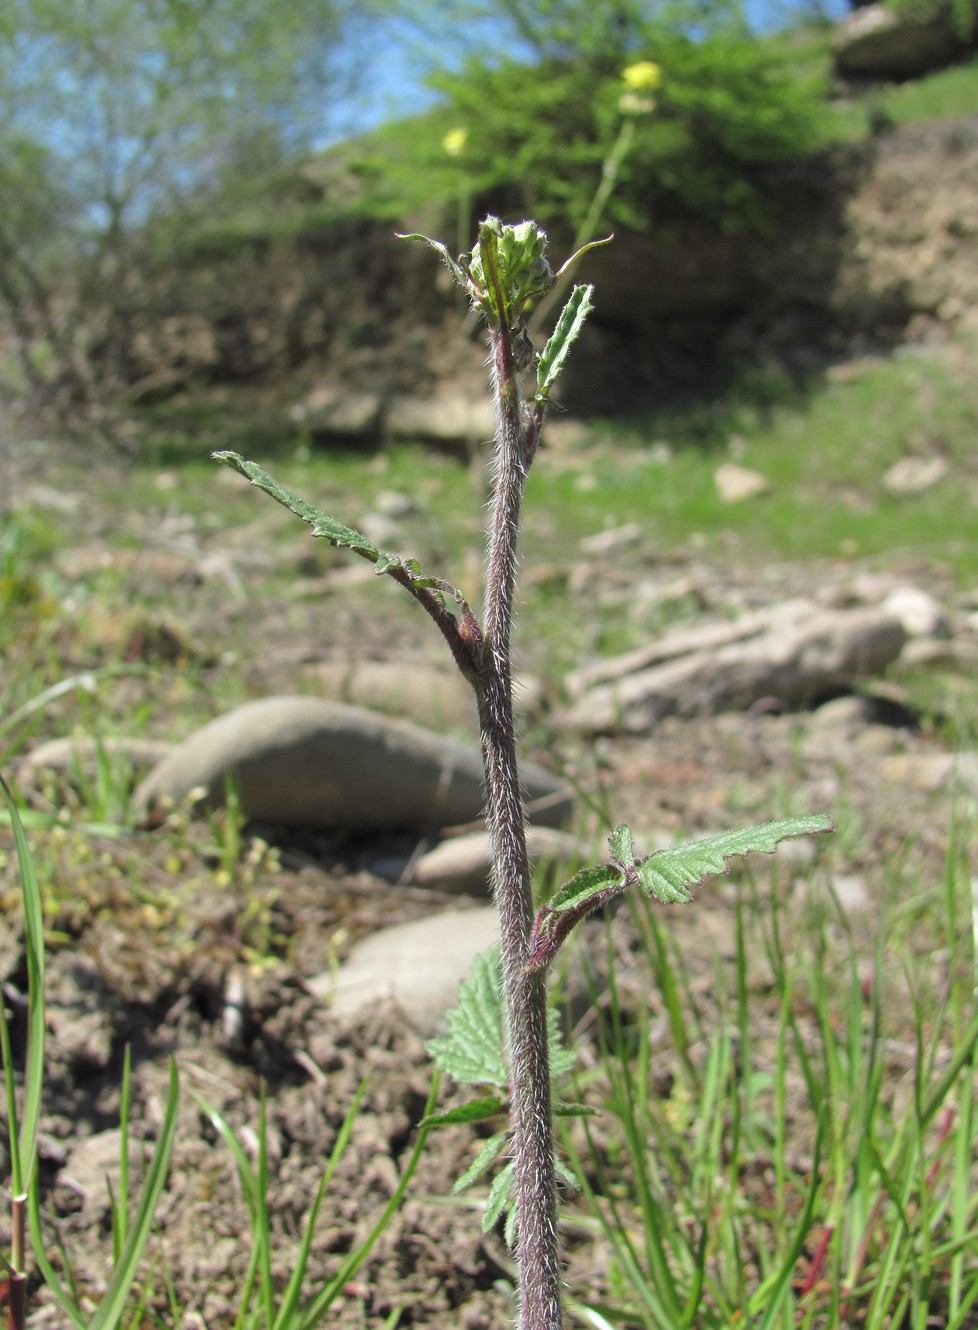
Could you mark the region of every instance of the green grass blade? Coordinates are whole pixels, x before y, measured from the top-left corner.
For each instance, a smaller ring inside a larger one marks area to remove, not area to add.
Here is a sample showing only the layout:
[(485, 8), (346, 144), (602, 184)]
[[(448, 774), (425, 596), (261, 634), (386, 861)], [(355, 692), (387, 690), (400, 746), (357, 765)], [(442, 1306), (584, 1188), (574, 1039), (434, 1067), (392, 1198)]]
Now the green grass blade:
[(127, 1237), (129, 1193), (129, 1128), (131, 1073), (131, 1047), (127, 1044), (125, 1048), (121, 1090), (120, 1123), (119, 1193), (115, 1221), (113, 1225), (113, 1247), (114, 1261), (118, 1262)]
[(978, 1274), (972, 1281), (967, 1293), (962, 1300), (958, 1308), (957, 1313), (948, 1324), (947, 1330), (964, 1330), (968, 1314), (978, 1298)]
[[(323, 1316), (346, 1284), (352, 1279), (369, 1254), (400, 1204), (415, 1173), (427, 1140), (429, 1129), (419, 1125), (412, 1152), (402, 1172), (396, 1189), (364, 1242), (352, 1252), (337, 1272), (322, 1290), (302, 1311), (294, 1323), (294, 1330), (311, 1330), (321, 1322)], [(433, 1076), (429, 1097), (422, 1115), (422, 1121), (432, 1113), (437, 1100), (440, 1078), (437, 1069)]]
[(268, 1202), (267, 1106), (266, 1089), (263, 1083), (261, 1095), (258, 1138), (259, 1145), (256, 1181), (256, 1207), (254, 1221), (256, 1245), (259, 1253), (259, 1289), (266, 1327), (272, 1327), (274, 1313), (273, 1284), (271, 1270), (271, 1238)]
[(11, 1190), (14, 1195), (23, 1195), (24, 1175), (22, 1168), (18, 1126), (19, 1118), (16, 1091), (16, 1084), (5, 1005), (2, 994), (0, 994), (0, 1059), (3, 1067), (7, 1108), (7, 1127), (11, 1157)]
[(88, 1330), (116, 1330), (124, 1310), (124, 1306), (146, 1247), (154, 1221), (156, 1208), (165, 1183), (175, 1139), (179, 1098), (179, 1082), (175, 1063), (171, 1059), (168, 1096), (163, 1125), (142, 1189), (139, 1207), (108, 1288), (100, 1303), (95, 1315), (88, 1324)]
[(368, 1082), (363, 1081), (358, 1088), (350, 1107), (342, 1123), (305, 1223), (303, 1235), (292, 1273), (278, 1314), (274, 1322), (274, 1330), (284, 1330), (291, 1325), (298, 1312), (301, 1293), (320, 1209), (333, 1175), (347, 1148)]
[(253, 1213), (257, 1184), (257, 1179), (246, 1151), (223, 1115), (199, 1092), (191, 1091), (192, 1096), (223, 1140), (232, 1154), (249, 1212)]
[(239, 1311), (234, 1323), (234, 1330), (244, 1330), (248, 1322), (248, 1311), (259, 1270), (264, 1264), (264, 1246), (267, 1236), (267, 1223), (259, 1223), (258, 1211), (260, 1200), (258, 1189), (258, 1180), (247, 1152), (223, 1115), (203, 1096), (193, 1090), (192, 1095), (228, 1148), (234, 1161), (243, 1196), (248, 1209), (252, 1230), (252, 1244), (248, 1267), (238, 1297)]
[(955, 1080), (966, 1063), (973, 1058), (978, 1047), (978, 1011), (972, 1020), (956, 1046), (952, 1057), (928, 1092), (923, 1098), (920, 1113), (921, 1130), (927, 1126), (945, 1101)]
[(763, 1315), (758, 1323), (758, 1330), (772, 1330), (783, 1302), (788, 1293), (797, 1262), (807, 1243), (817, 1200), (822, 1184), (820, 1162), (824, 1133), (824, 1121), (820, 1121), (813, 1150), (813, 1163), (811, 1171), (811, 1184), (808, 1191), (803, 1212), (797, 1219), (794, 1239), (781, 1264), (780, 1270), (775, 1279), (752, 1299), (752, 1303), (764, 1308)]
[(38, 1122), (40, 1117), (44, 1067), (45, 1025), (45, 964), (43, 910), (40, 891), (26, 835), (10, 788), (1, 775), (0, 783), (9, 812), (14, 835), (22, 893), (28, 978), (28, 1023), (23, 1105), (16, 1150), (20, 1171), (20, 1185), (14, 1184), (16, 1195), (28, 1190), (36, 1167)]
[[(960, 1241), (968, 1228), (971, 1200), (970, 1170), (975, 1127), (974, 1080), (974, 1058), (972, 1058), (967, 1074), (962, 1077), (959, 1108), (959, 1121), (954, 1144), (953, 1173), (951, 1183), (951, 1222), (953, 1238)], [(962, 1291), (965, 1274), (965, 1251), (962, 1247), (952, 1259), (949, 1286), (949, 1313), (956, 1316), (962, 1304)]]
[(45, 1285), (54, 1295), (60, 1304), (64, 1313), (76, 1330), (87, 1330), (88, 1324), (79, 1307), (76, 1299), (66, 1290), (48, 1257), (41, 1222), (38, 1187), (38, 1179), (35, 1175), (29, 1193), (29, 1224), (34, 1257)]

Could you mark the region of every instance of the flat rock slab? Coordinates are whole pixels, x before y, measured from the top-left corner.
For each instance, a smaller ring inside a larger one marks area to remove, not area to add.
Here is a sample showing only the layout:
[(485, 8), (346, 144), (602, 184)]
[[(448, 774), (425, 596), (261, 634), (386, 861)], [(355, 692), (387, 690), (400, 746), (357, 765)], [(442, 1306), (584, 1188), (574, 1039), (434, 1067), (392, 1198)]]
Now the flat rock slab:
[(426, 1038), (440, 1030), (445, 1014), (456, 1005), (459, 985), (471, 972), (474, 958), (498, 941), (498, 916), (494, 907), (453, 911), (380, 930), (356, 944), (338, 972), (328, 972), (307, 981), (307, 989), (327, 1003), (336, 1017), (353, 1019), (376, 1003), (393, 1000), (401, 1007), (407, 1020)]
[(790, 709), (810, 705), (828, 693), (848, 691), (859, 681), (882, 672), (900, 653), (908, 635), (898, 615), (876, 608), (827, 611), (799, 599), (733, 623), (676, 632), (642, 652), (634, 652), (568, 678), (568, 690), (577, 698), (565, 715), (565, 724), (579, 733), (646, 732), (667, 715), (687, 716), (748, 709), (759, 703)]
[[(229, 780), (234, 782), (244, 815), (251, 821), (354, 832), (369, 830), (432, 829), (478, 820), (483, 808), (482, 758), (477, 748), (365, 709), (308, 697), (272, 697), (240, 706), (199, 729), (159, 764), (139, 786), (132, 801), (135, 816), (142, 820), (162, 805), (182, 803), (193, 789), (203, 788), (205, 807), (222, 805)], [(558, 827), (571, 815), (573, 795), (555, 776), (534, 764), (524, 764), (521, 772), (533, 822)]]

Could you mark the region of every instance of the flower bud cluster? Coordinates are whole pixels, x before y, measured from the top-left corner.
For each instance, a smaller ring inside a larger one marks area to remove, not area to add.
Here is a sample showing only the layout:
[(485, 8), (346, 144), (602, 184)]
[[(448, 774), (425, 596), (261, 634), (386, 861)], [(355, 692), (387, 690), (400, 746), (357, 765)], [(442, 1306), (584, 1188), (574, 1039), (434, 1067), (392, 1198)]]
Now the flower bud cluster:
[[(502, 224), (497, 218), (489, 217), (483, 224), (483, 229), (491, 229), (490, 244), (494, 238), (501, 290), (513, 316), (520, 317), (528, 301), (550, 289), (556, 280), (546, 256), (548, 242), (546, 234), (535, 222), (525, 221), (513, 226)], [(486, 271), (482, 239), (472, 251), (468, 265), (469, 289), (475, 303), (485, 310), (487, 305), (492, 309), (494, 302), (492, 283)]]

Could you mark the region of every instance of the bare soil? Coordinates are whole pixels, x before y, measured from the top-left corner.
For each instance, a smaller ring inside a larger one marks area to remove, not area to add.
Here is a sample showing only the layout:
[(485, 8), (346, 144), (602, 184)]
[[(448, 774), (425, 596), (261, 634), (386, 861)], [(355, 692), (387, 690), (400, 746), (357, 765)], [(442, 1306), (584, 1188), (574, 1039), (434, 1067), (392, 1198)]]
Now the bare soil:
[[(266, 1097), (275, 1274), (288, 1278), (304, 1221), (337, 1132), (360, 1086), (364, 1095), (349, 1144), (330, 1186), (313, 1243), (307, 1290), (311, 1296), (369, 1230), (396, 1186), (429, 1090), (432, 1069), (422, 1041), (395, 1007), (381, 1004), (355, 1023), (341, 1023), (305, 989), (304, 981), (341, 960), (355, 939), (374, 929), (440, 909), (449, 898), (384, 881), (368, 867), (393, 846), (265, 828), (248, 828), (238, 854), (226, 825), (176, 816), (160, 830), (107, 835), (64, 823), (33, 828), (32, 839), (45, 891), (49, 936), (49, 1046), (42, 1147), (44, 1200), (83, 1295), (95, 1302), (111, 1271), (109, 1178), (117, 1188), (117, 1132), (124, 1049), (131, 1049), (136, 1173), (160, 1126), (170, 1059), (176, 1059), (182, 1087), (178, 1140), (153, 1244), (150, 1303), (166, 1325), (221, 1330), (232, 1325), (250, 1252), (248, 1216), (232, 1158), (196, 1098), (202, 1095), (254, 1148), (261, 1097)], [(788, 912), (807, 909), (819, 881), (860, 884), (847, 926), (871, 948), (875, 920), (885, 901), (941, 879), (947, 854), (952, 792), (914, 779), (914, 760), (946, 749), (940, 730), (891, 695), (875, 725), (812, 749), (810, 716), (755, 714), (666, 723), (653, 737), (576, 743), (538, 724), (533, 758), (559, 762), (589, 796), (629, 822), (646, 850), (656, 835), (695, 834), (796, 811), (829, 810), (840, 822), (821, 873), (789, 854), (757, 890), (777, 892)], [(108, 583), (94, 573), (77, 579), (51, 620), (25, 612), (19, 652), (55, 653), (57, 678), (115, 660), (135, 667), (101, 683), (95, 706), (72, 695), (49, 706), (33, 738), (84, 729), (122, 734), (141, 711), (147, 733), (174, 739), (186, 733), (190, 674), (218, 711), (225, 700), (296, 687), (296, 667), (319, 639), (303, 588), (241, 606), (220, 579), (181, 573), (147, 549)], [(452, 1182), (473, 1157), (475, 1130), (455, 1127), (432, 1137), (404, 1204), (328, 1318), (336, 1327), (382, 1326), (399, 1309), (398, 1325), (495, 1330), (511, 1318), (512, 1266), (500, 1234), (481, 1235), (476, 1211), (450, 1196)], [(722, 1019), (715, 975), (734, 958), (734, 889), (721, 884), (704, 889), (694, 906), (660, 911), (689, 976), (705, 1024)], [(67, 538), (95, 540), (109, 558), (126, 545), (117, 515), (99, 504), (99, 484), (63, 456), (25, 453), (20, 483), (86, 498), (63, 518)], [(379, 624), (375, 604), (357, 591), (330, 602), (334, 638), (364, 654), (426, 650), (427, 623), (394, 601)], [(20, 1051), (24, 974), (10, 833), (2, 829), (2, 972)], [(707, 570), (688, 555), (695, 574), (768, 599), (839, 579), (839, 569)], [(634, 928), (623, 912), (615, 926), (622, 1001), (666, 1010)], [(568, 1286), (599, 1297), (607, 1260), (577, 1219), (579, 1202), (567, 1198)], [(84, 811), (77, 776), (30, 784), (28, 800), (36, 812)], [(757, 1029), (775, 1028), (778, 1002), (758, 940), (750, 980)], [(668, 1100), (675, 1058), (664, 1019), (653, 1022), (655, 1085)], [(594, 1066), (594, 1016), (577, 1003), (569, 1017), (584, 1066)], [(891, 570), (954, 600), (941, 569), (920, 563)], [(46, 1291), (37, 1288), (33, 1325), (61, 1326), (65, 1320)], [(242, 568), (242, 544), (230, 533), (206, 554)], [(881, 763), (903, 756), (909, 774), (900, 782), (881, 775)], [(523, 664), (546, 675), (547, 656), (525, 641)], [(241, 987), (242, 1028), (228, 1027), (228, 996)], [(894, 1082), (910, 1072), (913, 1048), (894, 1054)], [(595, 957), (604, 951), (604, 924), (591, 925)], [(261, 516), (248, 534), (250, 546), (264, 547)], [(214, 646), (222, 641), (236, 643), (227, 661)], [(690, 1055), (705, 1057), (706, 1039)]]

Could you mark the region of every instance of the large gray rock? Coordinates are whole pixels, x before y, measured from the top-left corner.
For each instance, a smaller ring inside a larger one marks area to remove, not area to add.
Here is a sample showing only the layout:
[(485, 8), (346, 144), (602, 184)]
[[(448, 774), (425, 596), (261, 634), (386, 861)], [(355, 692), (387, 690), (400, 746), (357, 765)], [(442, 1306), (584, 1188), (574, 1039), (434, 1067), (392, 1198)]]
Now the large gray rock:
[(581, 733), (625, 732), (644, 733), (663, 717), (747, 709), (761, 702), (786, 708), (808, 705), (829, 693), (847, 691), (858, 681), (878, 673), (898, 657), (906, 639), (906, 631), (897, 616), (872, 608), (825, 612), (804, 601), (795, 601), (716, 629), (684, 630), (673, 636), (667, 635), (644, 653), (633, 653), (570, 680), (580, 695), (564, 717), (567, 724)]
[(967, 45), (946, 17), (897, 11), (877, 2), (854, 11), (837, 25), (833, 39), (833, 50), (836, 69), (843, 75), (883, 79), (899, 79), (915, 77), (946, 66), (960, 56)]
[[(310, 697), (272, 697), (240, 706), (196, 731), (149, 774), (134, 794), (134, 811), (142, 818), (164, 802), (181, 803), (194, 788), (203, 787), (207, 806), (222, 804), (229, 779), (233, 779), (247, 819), (286, 825), (360, 831), (373, 829), (436, 828), (474, 821), (483, 808), (482, 763), (479, 749), (367, 710)], [(523, 764), (522, 775), (534, 822), (559, 827), (570, 816), (573, 795), (552, 774), (532, 764)]]
[(356, 944), (338, 972), (329, 971), (306, 982), (309, 990), (329, 1004), (334, 1014), (344, 1019), (354, 1019), (375, 1003), (393, 1000), (401, 1007), (408, 1021), (425, 1037), (437, 1033), (446, 1012), (455, 1006), (460, 983), (470, 975), (475, 957), (498, 941), (498, 915), (492, 906), (464, 911), (454, 911), (383, 929)]

